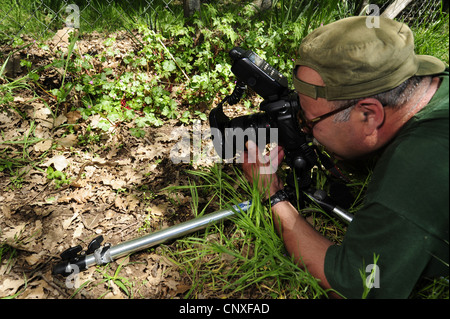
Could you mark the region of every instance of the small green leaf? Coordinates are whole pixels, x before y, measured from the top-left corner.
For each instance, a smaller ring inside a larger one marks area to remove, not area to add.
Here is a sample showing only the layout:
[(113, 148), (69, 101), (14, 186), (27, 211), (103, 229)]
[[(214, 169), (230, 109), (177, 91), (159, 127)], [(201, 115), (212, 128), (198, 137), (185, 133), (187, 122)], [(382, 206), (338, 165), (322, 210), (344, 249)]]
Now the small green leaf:
[(175, 70), (176, 69), (176, 65), (174, 61), (170, 60), (165, 60), (162, 65), (163, 69), (168, 72), (171, 72)]

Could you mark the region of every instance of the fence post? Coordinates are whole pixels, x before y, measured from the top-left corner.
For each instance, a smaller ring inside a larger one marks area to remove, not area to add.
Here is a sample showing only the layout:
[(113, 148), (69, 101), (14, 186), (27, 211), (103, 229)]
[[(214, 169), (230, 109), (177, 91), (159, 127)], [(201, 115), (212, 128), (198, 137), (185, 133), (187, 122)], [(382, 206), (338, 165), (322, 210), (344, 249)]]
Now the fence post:
[(397, 0), (388, 6), (388, 8), (383, 12), (382, 16), (388, 18), (393, 19), (411, 2), (413, 1), (411, 0)]
[(195, 12), (199, 12), (200, 10), (201, 1), (199, 0), (183, 0), (184, 11), (184, 15), (185, 17), (189, 17), (192, 16)]

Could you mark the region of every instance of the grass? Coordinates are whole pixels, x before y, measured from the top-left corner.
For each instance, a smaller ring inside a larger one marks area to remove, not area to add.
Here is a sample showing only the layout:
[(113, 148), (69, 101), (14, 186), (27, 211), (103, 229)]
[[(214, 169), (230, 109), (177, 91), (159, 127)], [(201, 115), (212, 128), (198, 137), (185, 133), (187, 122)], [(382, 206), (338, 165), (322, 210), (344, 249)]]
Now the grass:
[[(209, 228), (205, 233), (181, 239), (171, 246), (166, 246), (165, 252), (179, 267), (181, 272), (192, 284), (191, 289), (185, 294), (184, 298), (197, 298), (203, 296), (218, 298), (229, 297), (293, 299), (302, 298), (324, 298), (328, 294), (320, 286), (318, 280), (297, 265), (288, 255), (281, 239), (274, 230), (272, 216), (267, 207), (263, 206), (259, 191), (248, 183), (239, 170), (235, 168), (227, 174), (221, 166), (217, 165), (208, 170), (189, 172), (204, 181), (198, 185), (171, 187), (172, 192), (188, 190), (192, 193), (207, 186), (208, 191), (207, 198), (217, 198), (219, 203), (231, 203), (236, 204), (251, 198), (253, 205), (247, 212), (236, 215), (231, 219), (232, 223), (220, 223)], [(345, 227), (336, 219), (327, 217), (321, 209), (313, 208), (319, 217), (318, 230), (325, 233), (331, 229), (342, 234)], [(305, 212), (311, 214), (311, 208), (305, 206)], [(198, 211), (200, 207), (193, 207), (193, 211)], [(208, 208), (202, 206), (202, 211)]]
[(448, 65), (449, 63), (449, 52), (448, 48), (449, 38), (449, 12), (441, 12), (441, 18), (428, 24), (415, 24), (410, 27), (414, 31), (416, 53), (435, 56), (443, 61)]
[(6, 68), (9, 61), (16, 52), (23, 49), (25, 49), (30, 45), (26, 45), (19, 48), (8, 54), (8, 55), (2, 64), (0, 68), (0, 105), (3, 107), (8, 106), (12, 108), (21, 115), (21, 118), (25, 116), (13, 107), (10, 103), (14, 101), (14, 96), (17, 91), (21, 90), (25, 90), (29, 91), (31, 89), (27, 82), (29, 78), (29, 74), (26, 75), (13, 80), (6, 77)]
[[(139, 21), (144, 22), (150, 25), (154, 24), (157, 13), (153, 8), (148, 8), (147, 2), (143, 0), (134, 1), (131, 7), (128, 1), (123, 0), (115, 1), (107, 1), (95, 0), (86, 2), (81, 0), (68, 1), (58, 0), (24, 1), (18, 1), (0, 0), (0, 43), (4, 42), (9, 43), (15, 42), (20, 43), (20, 35), (25, 34), (36, 39), (47, 39), (53, 37), (56, 31), (65, 27), (67, 23), (72, 23), (75, 21), (70, 17), (76, 13), (66, 6), (68, 4), (77, 5), (82, 17), (79, 20), (79, 29), (83, 32), (89, 33), (96, 30), (107, 31), (112, 31), (125, 28), (133, 29), (133, 24)], [(157, 0), (153, 2), (153, 7), (162, 6), (165, 2)]]
[[(20, 138), (12, 140), (4, 140), (0, 142), (1, 149), (0, 154), (0, 172), (7, 172), (10, 174), (12, 183), (16, 188), (20, 188), (22, 176), (27, 173), (21, 169), (30, 164), (35, 166), (34, 161), (30, 158), (29, 147), (43, 140), (34, 136), (35, 125), (31, 120), (29, 130)], [(31, 89), (27, 82), (29, 76), (27, 75), (14, 80), (10, 80), (4, 77), (4, 71), (8, 58), (7, 58), (0, 69), (0, 80), (2, 84), (0, 86), (0, 98), (1, 106), (0, 111), (11, 109), (24, 119), (26, 116), (11, 103), (18, 91), (31, 91)], [(4, 137), (4, 133), (0, 132), (0, 136)], [(46, 156), (46, 152), (41, 158)]]

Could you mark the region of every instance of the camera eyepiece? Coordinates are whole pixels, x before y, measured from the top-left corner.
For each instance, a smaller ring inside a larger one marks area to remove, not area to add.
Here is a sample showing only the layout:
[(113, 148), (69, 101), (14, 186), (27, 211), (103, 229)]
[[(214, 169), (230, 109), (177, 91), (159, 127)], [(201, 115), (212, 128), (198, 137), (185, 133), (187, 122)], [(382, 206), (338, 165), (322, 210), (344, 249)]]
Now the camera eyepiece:
[[(283, 147), (286, 155), (286, 161), (292, 168), (305, 169), (312, 168), (317, 162), (315, 152), (309, 145), (308, 137), (299, 129), (297, 117), (300, 107), (297, 94), (288, 88), (287, 78), (252, 51), (236, 47), (231, 50), (229, 54), (233, 61), (231, 70), (237, 78), (236, 87), (232, 94), (228, 96), (215, 108), (211, 112), (209, 117), (214, 147), (219, 156), (224, 160), (228, 160), (234, 157), (236, 152), (243, 151), (245, 143), (248, 139), (252, 140), (261, 148), (266, 145), (274, 142)], [(224, 114), (222, 106), (226, 103), (232, 105), (237, 103), (244, 94), (247, 85), (264, 99), (260, 106), (261, 112), (231, 119)]]

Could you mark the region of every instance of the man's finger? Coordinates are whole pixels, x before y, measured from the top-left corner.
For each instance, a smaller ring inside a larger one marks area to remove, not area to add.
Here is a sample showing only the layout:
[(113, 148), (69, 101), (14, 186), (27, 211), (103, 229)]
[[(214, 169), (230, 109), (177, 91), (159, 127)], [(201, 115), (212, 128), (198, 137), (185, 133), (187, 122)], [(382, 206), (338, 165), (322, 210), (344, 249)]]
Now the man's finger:
[(246, 143), (246, 145), (248, 157), (246, 158), (248, 163), (252, 163), (252, 164), (256, 163), (259, 164), (260, 162), (261, 155), (257, 146), (252, 140), (248, 140)]

